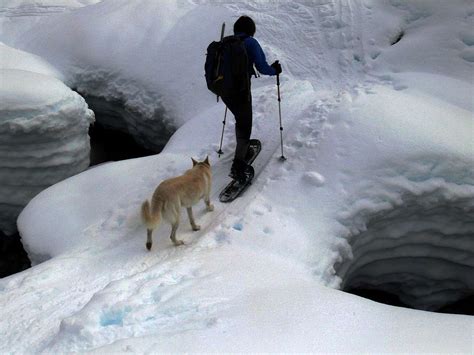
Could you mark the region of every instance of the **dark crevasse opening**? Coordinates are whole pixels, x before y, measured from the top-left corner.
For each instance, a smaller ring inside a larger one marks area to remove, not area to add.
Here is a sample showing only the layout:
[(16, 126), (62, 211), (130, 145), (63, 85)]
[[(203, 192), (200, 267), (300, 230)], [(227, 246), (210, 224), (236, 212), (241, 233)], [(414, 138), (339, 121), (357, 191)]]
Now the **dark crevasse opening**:
[[(369, 299), (376, 302), (382, 303), (388, 305), (413, 309), (417, 309), (411, 305), (401, 301), (397, 294), (384, 291), (379, 289), (373, 288), (353, 287), (355, 288), (348, 288), (344, 289), (345, 292), (365, 298)], [(474, 315), (474, 294), (468, 295), (456, 301), (447, 304), (434, 311), (438, 313), (470, 315)]]
[(101, 123), (97, 122), (89, 127), (90, 142), (91, 146), (90, 163), (91, 166), (111, 161), (117, 161), (141, 157), (152, 155), (158, 153), (140, 146), (129, 134), (122, 131), (114, 129), (105, 128)]
[[(101, 164), (106, 162), (123, 160), (147, 156), (159, 153), (166, 144), (174, 131), (174, 128), (160, 119), (159, 114), (151, 120), (146, 120), (137, 113), (125, 107), (124, 103), (119, 100), (109, 100), (99, 97), (81, 94), (95, 114), (96, 122), (90, 127), (89, 132), (91, 148), (90, 161), (90, 166)], [(18, 231), (8, 236), (0, 232), (0, 278), (14, 274), (31, 267), (31, 263), (23, 246)], [(140, 122), (146, 122), (149, 126), (141, 129), (137, 128)], [(150, 136), (143, 136), (142, 131), (146, 131)]]
[(7, 235), (0, 231), (0, 278), (2, 278), (27, 269), (31, 267), (31, 263), (26, 252), (25, 251), (21, 242), (21, 238), (19, 234), (15, 233), (11, 235)]
[(127, 108), (123, 101), (117, 99), (111, 100), (96, 96), (80, 93), (94, 112), (96, 121), (89, 129), (89, 133), (91, 141), (91, 166), (110, 161), (117, 161), (147, 156), (159, 153), (164, 147), (176, 129), (164, 120), (164, 113), (156, 112), (153, 118), (145, 118), (139, 113)]
[(474, 279), (472, 275), (474, 271), (474, 209), (471, 198), (454, 199), (444, 192), (420, 196), (406, 197), (404, 203), (388, 211), (364, 217), (365, 223), (353, 229), (349, 241), (352, 255), (335, 265), (336, 272), (342, 279), (341, 289), (346, 292), (389, 305), (443, 313), (474, 315)]

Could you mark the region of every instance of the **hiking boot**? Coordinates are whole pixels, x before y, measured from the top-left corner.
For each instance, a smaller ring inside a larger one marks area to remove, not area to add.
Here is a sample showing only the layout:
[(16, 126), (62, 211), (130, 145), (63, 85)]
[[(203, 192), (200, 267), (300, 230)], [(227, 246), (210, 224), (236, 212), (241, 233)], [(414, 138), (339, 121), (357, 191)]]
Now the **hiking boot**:
[(234, 159), (229, 176), (230, 177), (235, 180), (238, 180), (238, 177), (243, 169), (245, 168), (246, 163), (243, 161), (239, 159)]
[(249, 176), (251, 176), (252, 175), (254, 171), (252, 166), (247, 164), (246, 162), (239, 159), (234, 159), (234, 162), (231, 168), (231, 171), (229, 175), (231, 178), (241, 183), (242, 183), (248, 180)]
[(250, 165), (247, 164), (243, 171), (241, 171), (240, 175), (237, 180), (240, 182), (238, 183), (244, 183), (250, 180), (254, 175), (254, 168)]

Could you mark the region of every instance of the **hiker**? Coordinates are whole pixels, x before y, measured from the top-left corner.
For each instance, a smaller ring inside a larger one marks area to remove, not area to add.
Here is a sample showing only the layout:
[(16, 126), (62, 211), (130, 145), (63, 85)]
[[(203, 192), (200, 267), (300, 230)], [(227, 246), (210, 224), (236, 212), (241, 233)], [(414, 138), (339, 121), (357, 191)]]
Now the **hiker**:
[(235, 23), (233, 29), (235, 36), (239, 36), (243, 41), (247, 53), (248, 61), (248, 92), (243, 92), (237, 95), (222, 97), (223, 101), (227, 107), (234, 115), (236, 122), (235, 129), (237, 146), (235, 152), (234, 159), (229, 176), (234, 179), (240, 181), (245, 181), (251, 168), (245, 161), (248, 150), (252, 127), (252, 102), (250, 86), (250, 79), (252, 75), (257, 76), (254, 69), (254, 65), (259, 73), (272, 76), (280, 74), (282, 71), (281, 65), (276, 60), (271, 66), (267, 63), (265, 55), (259, 43), (253, 36), (255, 34), (256, 28), (254, 21), (249, 16), (241, 16)]

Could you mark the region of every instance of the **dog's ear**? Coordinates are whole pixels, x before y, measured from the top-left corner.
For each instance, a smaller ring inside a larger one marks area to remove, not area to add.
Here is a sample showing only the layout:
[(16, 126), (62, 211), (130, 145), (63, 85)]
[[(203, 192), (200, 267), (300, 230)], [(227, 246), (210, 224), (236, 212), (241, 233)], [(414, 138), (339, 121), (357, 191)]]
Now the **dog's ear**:
[(205, 164), (210, 166), (209, 157), (208, 155), (204, 161)]
[(193, 165), (193, 167), (198, 163), (195, 159), (194, 161), (194, 158), (191, 157)]

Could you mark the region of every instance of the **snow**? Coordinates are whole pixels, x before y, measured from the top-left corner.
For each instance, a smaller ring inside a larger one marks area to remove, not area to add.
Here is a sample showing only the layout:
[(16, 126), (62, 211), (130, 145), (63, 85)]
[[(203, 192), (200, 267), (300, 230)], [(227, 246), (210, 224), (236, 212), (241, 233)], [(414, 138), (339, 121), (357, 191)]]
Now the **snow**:
[[(338, 271), (339, 276), (346, 279), (345, 284), (356, 285), (360, 276), (359, 285), (376, 282), (382, 284), (381, 289), (396, 290), (401, 299), (425, 309), (437, 309), (448, 299), (458, 299), (472, 287), (471, 275), (470, 246), (472, 242), (473, 194), (472, 153), (474, 149), (472, 138), (472, 114), (442, 100), (411, 89), (396, 91), (382, 87), (374, 87), (370, 94), (360, 95), (350, 108), (351, 116), (345, 123), (360, 122), (345, 133), (339, 129), (337, 139), (358, 142), (357, 152), (344, 152), (344, 159), (356, 163), (357, 169), (350, 169), (351, 180), (359, 192), (356, 199), (349, 198), (340, 220), (350, 231), (347, 237), (351, 242), (353, 263), (346, 262)], [(361, 143), (368, 134), (378, 140), (376, 150), (371, 143)], [(413, 288), (407, 280), (417, 280), (421, 286)], [(334, 165), (337, 170), (337, 156), (333, 156)], [(449, 79), (445, 79), (446, 87), (451, 87)], [(446, 117), (450, 117), (448, 130), (446, 126)], [(397, 263), (383, 261), (397, 259)], [(371, 159), (366, 161), (369, 151)], [(407, 111), (417, 115), (407, 115)]]
[[(144, 1), (106, 1), (34, 20), (26, 31), (12, 20), (0, 40), (49, 60), (59, 71), (69, 85), (110, 98), (119, 98), (145, 115), (146, 124), (169, 119), (178, 129), (160, 155), (100, 165), (53, 185), (36, 196), (21, 213), (17, 225), (35, 267), (0, 281), (2, 352), (345, 352), (473, 353), (473, 316), (432, 313), (384, 305), (339, 291), (351, 287), (375, 287), (396, 293), (404, 302), (431, 311), (472, 294), (474, 210), (473, 64), (469, 56), (472, 44), (470, 32), (474, 11), (471, 1), (382, 1), (268, 2)], [(262, 151), (255, 162), (256, 178), (244, 195), (230, 204), (219, 204), (217, 196), (227, 181), (235, 143), (233, 118), (228, 117), (224, 139), (224, 157), (216, 157), (225, 109), (206, 90), (202, 73), (205, 46), (216, 37), (223, 19), (230, 25), (243, 12), (257, 20), (257, 37), (270, 59), (279, 58), (284, 66), (281, 88), (285, 162), (281, 162), (277, 96), (274, 78), (253, 80), (254, 123), (253, 136), (262, 140)], [(180, 174), (191, 166), (190, 156), (201, 160), (209, 154), (213, 171), (213, 213), (206, 213), (204, 204), (195, 207), (195, 216), (202, 229), (196, 233), (184, 222), (177, 232), (187, 245), (177, 248), (168, 240), (169, 228), (158, 228), (151, 253), (145, 249), (146, 231), (139, 218), (139, 207), (161, 180)], [(62, 84), (49, 76), (51, 90)], [(27, 105), (30, 101), (20, 100), (14, 105)], [(391, 45), (402, 31), (401, 41)]]
[(320, 174), (314, 171), (309, 171), (305, 173), (304, 173), (302, 177), (304, 181), (306, 181), (308, 184), (316, 186), (323, 186), (325, 181), (325, 178)]
[[(222, 21), (232, 22), (229, 11), (214, 5), (195, 6), (186, 1), (163, 0), (157, 1), (139, 1), (117, 0), (84, 7), (60, 16), (42, 18), (39, 26), (32, 28), (28, 31), (21, 31), (11, 24), (13, 34), (7, 38), (11, 44), (41, 56), (46, 59), (65, 74), (68, 85), (85, 94), (102, 97), (112, 101), (121, 101), (128, 110), (141, 116), (139, 121), (132, 116), (126, 118), (127, 122), (115, 123), (116, 127), (126, 126), (139, 142), (151, 150), (159, 150), (154, 138), (159, 135), (164, 123), (168, 126), (178, 127), (195, 114), (208, 106), (209, 92), (203, 89), (202, 72), (205, 50), (211, 37), (217, 39)], [(175, 61), (175, 57), (184, 58), (202, 58), (199, 60)], [(200, 37), (192, 36), (199, 27)], [(207, 18), (206, 26), (202, 27), (202, 18)], [(122, 29), (117, 31), (117, 25)]]
[(10, 47), (0, 42), (0, 66), (3, 70), (8, 69), (13, 69), (27, 71), (54, 77), (60, 80), (62, 79), (61, 73), (48, 63), (39, 57), (35, 55)]
[(32, 0), (4, 0), (0, 5), (0, 26), (2, 34), (5, 38), (9, 39), (20, 36), (24, 33), (27, 32), (39, 22), (40, 22), (46, 17), (57, 14), (61, 14), (76, 8), (100, 2), (102, 0), (40, 0), (36, 1)]
[[(391, 11), (398, 15), (398, 23), (391, 35), (390, 40), (394, 39), (400, 32), (404, 34), (400, 41), (390, 48), (385, 49), (377, 60), (380, 65), (394, 72), (402, 71), (419, 72), (426, 72), (434, 74), (446, 74), (451, 77), (469, 81), (473, 81), (472, 61), (465, 57), (471, 50), (467, 33), (472, 33), (474, 7), (471, 1), (459, 1), (455, 6), (447, 1), (435, 0), (430, 2), (416, 1), (409, 2), (401, 1), (394, 1)], [(373, 7), (385, 6), (386, 2), (382, 1), (373, 3)], [(381, 17), (378, 21), (385, 21), (387, 17)], [(452, 20), (457, 22), (454, 30)], [(401, 52), (406, 54), (402, 56), (396, 55)]]
[(3, 217), (0, 223), (0, 229), (7, 234), (16, 231), (16, 220), (20, 212), (36, 194), (53, 184), (86, 169), (89, 164), (89, 145), (88, 128), (94, 117), (92, 111), (88, 110), (84, 99), (71, 90), (58, 79), (62, 76), (50, 65), (36, 56), (0, 44), (0, 55), (2, 59), (0, 70), (0, 111), (1, 115), (0, 126), (0, 150), (1, 164), (0, 209)]

